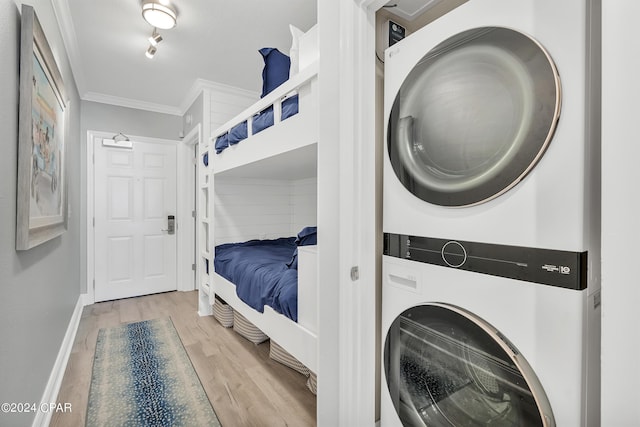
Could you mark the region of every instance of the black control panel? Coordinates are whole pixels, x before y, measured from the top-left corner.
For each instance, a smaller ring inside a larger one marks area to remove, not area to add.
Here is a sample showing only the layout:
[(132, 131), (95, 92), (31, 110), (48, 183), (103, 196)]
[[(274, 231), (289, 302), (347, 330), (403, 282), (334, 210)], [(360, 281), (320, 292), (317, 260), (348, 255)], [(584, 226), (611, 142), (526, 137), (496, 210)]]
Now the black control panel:
[(587, 288), (587, 252), (576, 252), (483, 243), (384, 233), (384, 254), (393, 257), (452, 268), (571, 289), (580, 290)]

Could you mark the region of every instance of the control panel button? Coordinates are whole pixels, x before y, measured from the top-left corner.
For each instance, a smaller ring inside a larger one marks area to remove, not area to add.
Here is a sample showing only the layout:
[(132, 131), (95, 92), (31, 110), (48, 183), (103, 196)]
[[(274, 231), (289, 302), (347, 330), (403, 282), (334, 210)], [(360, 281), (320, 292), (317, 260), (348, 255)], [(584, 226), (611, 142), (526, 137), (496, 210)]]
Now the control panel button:
[(441, 251), (442, 259), (448, 266), (456, 268), (460, 267), (466, 262), (467, 258), (467, 253), (463, 245), (456, 241), (449, 241), (443, 245)]

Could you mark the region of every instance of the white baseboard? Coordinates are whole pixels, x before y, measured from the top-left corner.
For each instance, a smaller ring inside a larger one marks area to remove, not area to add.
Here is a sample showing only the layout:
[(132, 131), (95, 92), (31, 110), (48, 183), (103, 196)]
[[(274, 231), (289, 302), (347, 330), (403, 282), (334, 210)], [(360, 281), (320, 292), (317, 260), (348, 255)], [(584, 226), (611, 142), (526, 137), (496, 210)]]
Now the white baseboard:
[[(83, 309), (87, 298), (87, 294), (80, 294), (65, 334), (59, 351), (41, 400), (40, 408), (49, 408), (49, 405), (56, 403), (58, 394), (63, 378), (73, 345)], [(53, 411), (49, 410), (38, 410), (31, 427), (45, 427), (49, 425)]]

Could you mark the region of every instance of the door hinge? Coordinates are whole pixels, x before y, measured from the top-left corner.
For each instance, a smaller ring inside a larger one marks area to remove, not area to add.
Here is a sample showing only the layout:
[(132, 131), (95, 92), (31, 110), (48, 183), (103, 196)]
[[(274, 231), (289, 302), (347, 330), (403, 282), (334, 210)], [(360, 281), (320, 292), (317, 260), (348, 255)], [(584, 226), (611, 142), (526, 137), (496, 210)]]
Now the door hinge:
[(196, 218), (196, 211), (194, 210), (192, 210), (192, 217), (195, 218)]
[(93, 217), (93, 222), (92, 220), (93, 224), (93, 227), (95, 227), (95, 217)]
[(195, 271), (196, 271), (196, 264), (194, 264), (196, 263), (192, 264), (192, 270)]

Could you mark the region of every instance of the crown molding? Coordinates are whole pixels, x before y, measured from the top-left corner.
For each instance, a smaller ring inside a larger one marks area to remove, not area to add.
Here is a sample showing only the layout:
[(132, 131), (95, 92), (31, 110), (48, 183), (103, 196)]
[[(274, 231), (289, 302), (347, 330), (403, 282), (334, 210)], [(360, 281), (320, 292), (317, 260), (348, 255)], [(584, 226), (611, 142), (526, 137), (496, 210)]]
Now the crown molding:
[(195, 81), (184, 100), (179, 107), (169, 105), (153, 103), (129, 98), (120, 97), (94, 92), (87, 92), (80, 96), (82, 100), (107, 104), (124, 107), (180, 116), (184, 116), (188, 110), (202, 92), (208, 91), (214, 94), (228, 94), (236, 96), (241, 96), (253, 101), (257, 100), (259, 96), (258, 92), (248, 90), (198, 78)]
[(79, 93), (83, 93), (86, 87), (86, 83), (82, 66), (80, 59), (79, 50), (75, 28), (72, 21), (69, 5), (67, 0), (51, 0), (54, 13), (59, 28), (75, 82)]
[(100, 93), (90, 92), (86, 92), (81, 98), (85, 101), (95, 102), (136, 109), (179, 116), (185, 115), (178, 107), (154, 103), (133, 99), (114, 96)]
[(81, 63), (77, 37), (71, 16), (68, 0), (51, 0), (54, 12), (67, 54), (78, 91), (82, 100), (167, 114), (183, 116), (200, 94), (206, 90), (219, 94), (229, 94), (246, 97), (252, 100), (258, 99), (260, 93), (198, 78), (195, 81), (179, 107), (154, 103), (93, 92), (86, 91), (87, 87), (84, 70)]
[(228, 94), (236, 96), (242, 96), (254, 101), (259, 98), (259, 92), (248, 90), (199, 78), (195, 80), (195, 81), (184, 100), (181, 104), (179, 108), (183, 115), (185, 114), (201, 93), (206, 90), (215, 94)]

